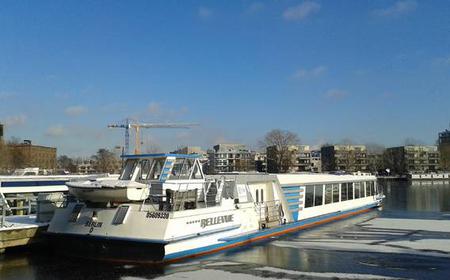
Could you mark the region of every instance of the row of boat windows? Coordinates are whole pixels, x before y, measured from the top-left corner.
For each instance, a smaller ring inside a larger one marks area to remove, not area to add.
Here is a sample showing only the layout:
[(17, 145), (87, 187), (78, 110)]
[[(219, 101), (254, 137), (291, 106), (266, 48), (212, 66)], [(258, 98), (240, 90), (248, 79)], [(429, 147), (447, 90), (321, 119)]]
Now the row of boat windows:
[(305, 208), (324, 205), (325, 204), (336, 203), (342, 201), (357, 199), (366, 197), (376, 195), (377, 192), (374, 181), (369, 181), (367, 182), (356, 182), (336, 184), (316, 185), (305, 186)]
[[(144, 183), (149, 180), (159, 180), (165, 166), (166, 158), (157, 158), (153, 159), (144, 159), (140, 160), (136, 159), (128, 159), (119, 180), (131, 180), (136, 172), (136, 181)], [(170, 169), (170, 173), (167, 173), (168, 179), (202, 179), (203, 177), (199, 167), (195, 160), (187, 158), (177, 158)]]

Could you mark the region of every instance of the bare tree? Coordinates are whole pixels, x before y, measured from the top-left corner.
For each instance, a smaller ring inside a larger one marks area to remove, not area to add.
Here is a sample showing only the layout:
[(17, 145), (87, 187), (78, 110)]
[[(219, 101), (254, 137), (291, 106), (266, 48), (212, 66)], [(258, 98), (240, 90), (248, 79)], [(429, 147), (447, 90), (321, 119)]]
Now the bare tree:
[(367, 169), (372, 172), (375, 173), (385, 169), (386, 160), (384, 159), (386, 150), (385, 146), (375, 143), (368, 143), (366, 144), (367, 156)]
[(96, 155), (92, 156), (92, 159), (95, 161), (94, 165), (97, 172), (112, 173), (116, 172), (120, 166), (119, 161), (114, 154), (110, 151), (102, 148), (103, 149), (99, 149)]
[(77, 170), (77, 168), (75, 164), (73, 159), (65, 155), (62, 155), (57, 158), (57, 167), (61, 169), (63, 169), (72, 173), (76, 172)]
[(268, 171), (271, 172), (287, 172), (294, 162), (294, 155), (296, 151), (294, 147), (300, 143), (300, 140), (297, 134), (289, 131), (277, 129), (273, 129), (266, 134), (264, 138), (265, 139), (260, 142), (260, 146), (264, 147), (267, 151)]
[(9, 156), (10, 155), (9, 150), (6, 144), (2, 141), (0, 141), (0, 172), (2, 173), (6, 172), (6, 168), (7, 169), (9, 164), (8, 164), (10, 159)]

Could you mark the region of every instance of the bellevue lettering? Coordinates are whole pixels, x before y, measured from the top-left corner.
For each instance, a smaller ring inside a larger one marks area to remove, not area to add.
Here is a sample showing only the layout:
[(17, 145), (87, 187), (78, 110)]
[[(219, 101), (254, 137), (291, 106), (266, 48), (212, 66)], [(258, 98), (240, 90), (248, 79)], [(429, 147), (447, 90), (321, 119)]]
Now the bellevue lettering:
[(202, 219), (201, 220), (200, 224), (202, 228), (204, 228), (208, 226), (220, 224), (224, 223), (233, 222), (233, 216), (232, 214), (230, 215), (218, 216), (218, 217)]

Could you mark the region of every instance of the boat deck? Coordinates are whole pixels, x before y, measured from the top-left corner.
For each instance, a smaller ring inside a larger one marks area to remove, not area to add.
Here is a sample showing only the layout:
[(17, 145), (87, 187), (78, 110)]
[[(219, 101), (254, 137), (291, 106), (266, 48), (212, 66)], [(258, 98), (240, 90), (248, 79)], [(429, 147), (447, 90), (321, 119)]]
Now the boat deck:
[(23, 215), (21, 216), (9, 216), (5, 217), (2, 228), (0, 226), (0, 253), (5, 251), (8, 248), (26, 245), (34, 243), (40, 241), (40, 233), (46, 229), (49, 223), (40, 223), (36, 222), (36, 215)]

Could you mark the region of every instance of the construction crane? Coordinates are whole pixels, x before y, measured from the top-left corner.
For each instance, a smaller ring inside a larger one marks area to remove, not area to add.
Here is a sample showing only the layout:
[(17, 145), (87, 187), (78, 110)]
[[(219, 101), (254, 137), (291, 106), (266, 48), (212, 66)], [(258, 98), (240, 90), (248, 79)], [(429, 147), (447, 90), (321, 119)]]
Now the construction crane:
[(130, 129), (133, 128), (135, 133), (135, 147), (134, 154), (139, 154), (141, 149), (140, 132), (140, 128), (181, 128), (188, 129), (194, 126), (196, 126), (199, 124), (191, 123), (141, 123), (127, 117), (124, 122), (115, 124), (108, 124), (108, 128), (125, 128), (125, 149), (124, 153), (129, 155), (130, 135)]

